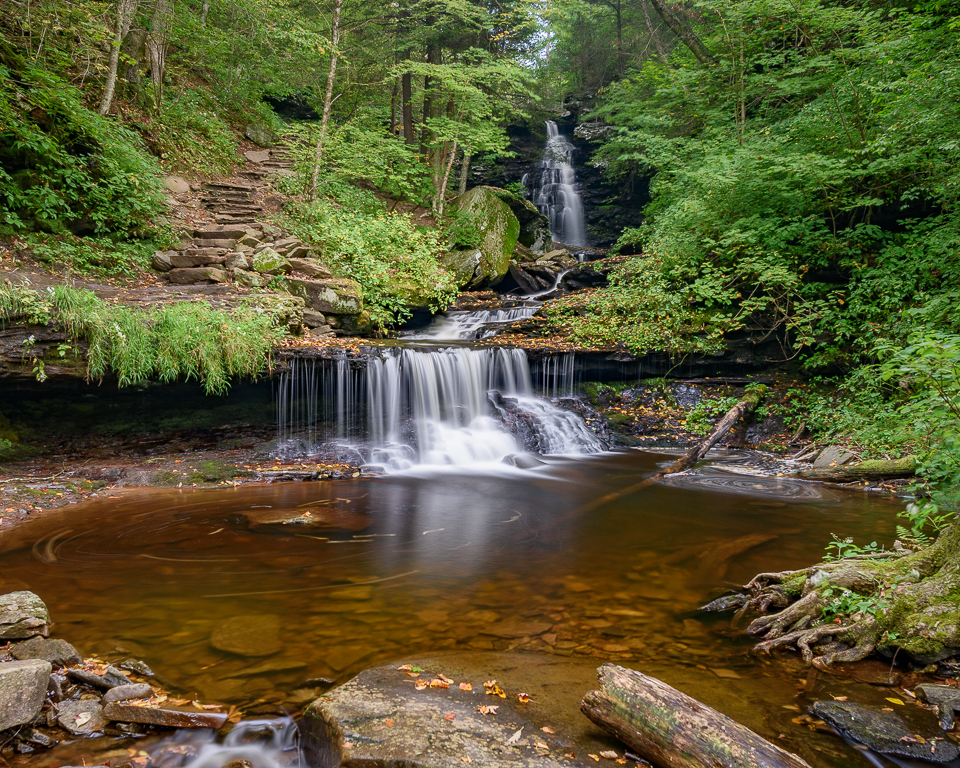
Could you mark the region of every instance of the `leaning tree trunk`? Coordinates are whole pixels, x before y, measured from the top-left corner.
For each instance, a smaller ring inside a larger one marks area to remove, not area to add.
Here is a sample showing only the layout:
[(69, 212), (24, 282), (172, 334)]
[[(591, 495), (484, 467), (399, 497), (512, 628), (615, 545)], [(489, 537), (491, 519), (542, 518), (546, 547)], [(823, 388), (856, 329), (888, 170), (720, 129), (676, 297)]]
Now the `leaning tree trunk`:
[(808, 764), (799, 757), (780, 748), (730, 718), (654, 678), (616, 665), (605, 664), (597, 670), (602, 690), (588, 692), (581, 702), (581, 710), (590, 720), (619, 738), (641, 757), (663, 768), (809, 768)]
[(123, 40), (129, 31), (135, 16), (138, 5), (138, 0), (118, 0), (117, 11), (117, 24), (111, 49), (107, 77), (104, 88), (104, 92), (98, 114), (105, 116), (109, 113), (115, 92), (119, 64), (120, 50)]
[(146, 44), (150, 65), (151, 80), (154, 90), (154, 97), (158, 111), (162, 105), (162, 93), (167, 51), (169, 42), (170, 14), (170, 0), (156, 0), (150, 33), (147, 38)]
[(703, 64), (715, 64), (716, 60), (709, 50), (692, 30), (687, 27), (679, 16), (662, 0), (650, 0), (652, 5), (674, 33), (687, 47), (699, 62)]
[(738, 421), (755, 410), (766, 391), (765, 387), (761, 386), (746, 393), (743, 397), (721, 420), (707, 438), (690, 450), (667, 468), (650, 477), (619, 491), (597, 498), (581, 509), (581, 511), (590, 511), (617, 499), (659, 482), (667, 475), (684, 471), (703, 458), (709, 451), (730, 429)]
[(327, 78), (325, 98), (319, 134), (315, 150), (314, 164), (309, 191), (309, 196), (312, 201), (316, 199), (319, 178), (319, 172), (322, 160), (323, 144), (329, 122), (333, 100), (333, 92), (338, 59), (337, 51), (340, 37), (340, 16), (344, 0), (335, 0), (331, 32), (332, 47), (330, 65)]

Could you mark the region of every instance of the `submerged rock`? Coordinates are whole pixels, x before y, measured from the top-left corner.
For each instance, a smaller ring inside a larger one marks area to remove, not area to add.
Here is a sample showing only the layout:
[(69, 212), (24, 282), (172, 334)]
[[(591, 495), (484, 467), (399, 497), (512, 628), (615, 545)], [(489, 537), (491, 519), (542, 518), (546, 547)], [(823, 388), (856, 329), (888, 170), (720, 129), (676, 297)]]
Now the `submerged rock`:
[(49, 662), (41, 660), (26, 660), (0, 663), (0, 730), (30, 722), (40, 711), (43, 704), (52, 667)]
[(937, 706), (941, 728), (948, 731), (954, 729), (954, 712), (960, 712), (960, 689), (950, 686), (931, 684), (921, 684), (916, 687), (914, 692), (921, 701)]
[[(316, 768), (334, 768), (344, 765), (416, 766), (420, 768), (461, 767), (467, 762), (487, 768), (510, 765), (519, 768), (545, 768), (596, 765), (587, 755), (612, 749), (622, 756), (622, 744), (599, 731), (578, 713), (578, 700), (594, 683), (596, 663), (589, 661), (571, 660), (531, 654), (480, 654), (458, 653), (400, 661), (366, 670), (352, 680), (320, 697), (307, 709), (300, 724), (302, 744), (308, 763)], [(485, 694), (483, 682), (494, 681), (505, 697)], [(400, 666), (406, 661), (412, 670), (413, 679)], [(460, 687), (460, 683), (469, 684), (469, 691)]]
[(546, 465), (547, 463), (529, 454), (509, 454), (502, 459), (502, 463), (522, 469), (532, 469), (537, 467)]
[(0, 640), (25, 639), (40, 635), (46, 637), (49, 633), (50, 616), (46, 606), (39, 596), (29, 591), (17, 591), (0, 596)]
[(810, 708), (810, 713), (832, 725), (845, 736), (883, 754), (915, 758), (940, 763), (950, 762), (960, 756), (960, 748), (944, 740), (942, 736), (918, 734), (896, 713), (883, 711), (879, 709), (849, 702), (827, 701), (817, 701)]
[(103, 709), (103, 714), (107, 719), (118, 722), (133, 723), (180, 728), (210, 728), (218, 731), (228, 717), (227, 713), (187, 711), (172, 709), (157, 708), (117, 702), (109, 702)]
[(72, 679), (85, 684), (104, 691), (129, 684), (128, 678), (118, 669), (112, 665), (107, 667), (106, 671), (102, 674), (98, 674), (82, 669), (71, 669), (67, 670), (67, 675)]
[(701, 607), (700, 610), (707, 612), (717, 612), (737, 609), (745, 605), (749, 599), (747, 595), (738, 593), (733, 595), (727, 595), (720, 597)]
[(226, 620), (216, 627), (211, 636), (211, 644), (217, 649), (242, 656), (256, 657), (273, 655), (281, 649), (282, 645), (279, 635), (280, 631), (280, 620), (278, 616), (269, 614), (236, 616)]
[(115, 701), (122, 701), (138, 699), (147, 699), (152, 697), (154, 693), (153, 689), (150, 685), (143, 683), (138, 684), (134, 683), (132, 684), (118, 686), (107, 691), (101, 699), (104, 704)]

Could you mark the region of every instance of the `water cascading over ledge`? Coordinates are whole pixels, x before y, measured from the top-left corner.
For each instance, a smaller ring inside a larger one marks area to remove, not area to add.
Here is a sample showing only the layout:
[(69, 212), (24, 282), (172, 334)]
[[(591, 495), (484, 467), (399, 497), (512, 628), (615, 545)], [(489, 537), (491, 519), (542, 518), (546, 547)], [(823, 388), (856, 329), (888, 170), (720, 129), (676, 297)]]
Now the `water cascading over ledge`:
[(523, 176), (522, 184), (530, 193), (531, 200), (548, 219), (553, 239), (567, 245), (585, 247), (589, 245), (586, 230), (585, 214), (582, 200), (576, 184), (576, 176), (573, 162), (574, 144), (560, 133), (555, 121), (546, 121), (548, 138), (543, 156), (532, 173)]
[[(278, 393), (278, 436), (282, 444), (293, 444), (307, 449), (321, 440), (337, 440), (355, 444), (366, 462), (392, 471), (419, 466), (474, 466), (501, 462), (507, 456), (528, 451), (544, 454), (597, 453), (605, 448), (579, 415), (536, 395), (527, 355), (522, 349), (474, 349), (466, 348), (420, 349), (386, 348), (364, 359), (292, 359), (290, 368), (280, 379)], [(555, 397), (572, 393), (573, 360), (571, 355), (538, 372), (545, 389)]]

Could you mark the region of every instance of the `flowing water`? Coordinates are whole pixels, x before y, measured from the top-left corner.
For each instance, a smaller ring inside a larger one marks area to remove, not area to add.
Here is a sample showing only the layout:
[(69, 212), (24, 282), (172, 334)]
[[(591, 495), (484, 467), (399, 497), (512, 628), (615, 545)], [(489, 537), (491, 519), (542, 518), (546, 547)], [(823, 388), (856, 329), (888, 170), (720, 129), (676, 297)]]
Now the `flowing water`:
[[(604, 447), (579, 415), (537, 395), (525, 351), (504, 348), (432, 347), (407, 347), (388, 348), (362, 360), (297, 360), (281, 381), (279, 439), (299, 445), (333, 437), (350, 442), (368, 464), (389, 471), (443, 467), (494, 467), (509, 457), (529, 451), (541, 454), (584, 454), (600, 452)], [(566, 368), (543, 372), (542, 381), (551, 383), (555, 397), (566, 387), (557, 382), (567, 373)]]
[[(831, 533), (863, 540), (891, 540), (898, 503), (786, 479), (736, 474), (757, 457), (731, 453), (696, 473), (620, 497), (588, 512), (595, 498), (624, 489), (672, 459), (660, 453), (628, 451), (555, 458), (534, 470), (454, 468), (347, 480), (250, 486), (213, 490), (156, 490), (125, 493), (49, 514), (0, 537), (0, 592), (30, 588), (44, 598), (57, 622), (54, 635), (67, 638), (87, 654), (110, 660), (141, 657), (175, 690), (241, 707), (249, 714), (295, 710), (318, 693), (317, 678), (343, 681), (371, 663), (442, 650), (515, 650), (615, 660), (637, 668), (684, 676), (689, 692), (771, 737), (803, 753), (817, 765), (866, 765), (856, 751), (794, 723), (806, 672), (791, 657), (758, 660), (727, 616), (697, 613), (697, 607), (761, 571), (801, 566), (818, 560)], [(216, 629), (235, 616), (253, 616), (280, 629), (281, 644), (247, 658), (218, 650), (210, 642)], [(544, 636), (503, 637), (501, 622), (519, 619), (553, 624)], [(390, 361), (385, 359), (376, 386), (391, 391)], [(826, 677), (820, 696), (844, 691), (842, 680)]]
[(531, 199), (537, 207), (549, 220), (551, 232), (554, 239), (567, 245), (588, 247), (583, 203), (576, 185), (576, 177), (572, 159), (575, 148), (568, 138), (561, 134), (555, 121), (546, 121), (548, 137), (543, 157), (532, 172), (523, 177), (523, 184), (530, 192)]

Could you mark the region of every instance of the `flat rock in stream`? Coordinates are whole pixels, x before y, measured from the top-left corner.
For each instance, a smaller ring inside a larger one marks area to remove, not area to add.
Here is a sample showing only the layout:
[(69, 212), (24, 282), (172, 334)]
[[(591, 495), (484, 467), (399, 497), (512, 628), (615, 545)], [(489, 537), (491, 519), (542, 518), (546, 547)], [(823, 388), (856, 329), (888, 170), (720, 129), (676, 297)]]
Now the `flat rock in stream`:
[(92, 700), (71, 701), (63, 701), (56, 706), (56, 723), (73, 735), (84, 735), (98, 732), (103, 730), (107, 724), (102, 707), (98, 701)]
[(111, 664), (102, 675), (82, 669), (71, 669), (67, 670), (67, 675), (72, 679), (98, 689), (106, 691), (121, 686), (129, 685), (129, 679), (118, 669)]
[(76, 648), (66, 641), (61, 639), (49, 639), (36, 636), (25, 641), (15, 644), (10, 650), (11, 655), (18, 660), (39, 659), (49, 662), (55, 667), (62, 667), (80, 663), (82, 659)]
[(269, 656), (278, 652), (282, 647), (280, 636), (280, 620), (278, 616), (269, 614), (236, 616), (224, 621), (216, 627), (211, 636), (211, 643), (216, 649), (242, 656), (251, 657)]
[[(594, 684), (596, 662), (526, 654), (490, 654), (456, 653), (400, 661), (366, 670), (352, 680), (320, 697), (307, 709), (300, 724), (301, 742), (309, 765), (319, 768), (334, 768), (344, 765), (377, 765), (383, 768), (462, 768), (467, 761), (485, 768), (558, 768), (562, 766), (595, 766), (588, 754), (611, 750), (622, 756), (624, 746), (578, 714), (578, 699)], [(495, 679), (507, 698), (485, 694), (483, 682)], [(451, 681), (448, 687), (416, 688), (416, 680), (443, 682), (441, 674)], [(406, 663), (421, 670), (417, 679), (396, 668)], [(518, 693), (530, 694), (528, 704), (518, 700)], [(470, 683), (470, 691), (460, 689), (460, 683)], [(488, 707), (488, 714), (480, 713), (478, 707)]]
[(240, 513), (254, 526), (277, 526), (281, 525), (319, 527), (355, 531), (365, 530), (370, 524), (370, 518), (363, 514), (346, 509), (328, 508), (321, 506), (312, 506), (308, 508), (282, 509), (254, 509)]
[(140, 706), (118, 702), (109, 702), (103, 709), (104, 716), (111, 721), (130, 723), (135, 723), (178, 728), (209, 728), (217, 730), (224, 724), (228, 717), (227, 713), (187, 711)]
[(38, 635), (47, 636), (49, 632), (50, 616), (46, 606), (39, 596), (29, 591), (17, 591), (0, 596), (0, 640), (25, 639)]
[(960, 756), (960, 748), (936, 734), (917, 733), (896, 713), (850, 702), (826, 701), (817, 701), (809, 708), (811, 714), (825, 721), (850, 739), (867, 746), (879, 753), (920, 759), (938, 763), (950, 762)]

